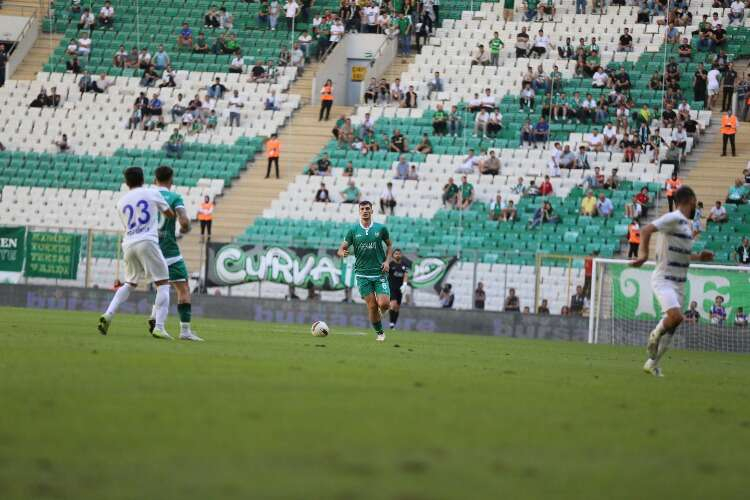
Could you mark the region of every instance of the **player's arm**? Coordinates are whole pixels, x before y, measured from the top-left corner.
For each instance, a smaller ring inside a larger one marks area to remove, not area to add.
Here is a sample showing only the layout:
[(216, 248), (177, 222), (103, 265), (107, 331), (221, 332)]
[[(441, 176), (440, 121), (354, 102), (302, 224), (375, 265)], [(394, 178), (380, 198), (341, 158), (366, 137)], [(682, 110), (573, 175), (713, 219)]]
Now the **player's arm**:
[(641, 229), (641, 241), (639, 247), (638, 257), (630, 263), (631, 266), (636, 267), (640, 267), (649, 259), (649, 248), (651, 235), (659, 230), (654, 224), (649, 224)]
[(188, 217), (186, 209), (182, 205), (175, 208), (176, 217), (180, 227), (180, 232), (183, 234), (190, 232), (190, 226), (191, 226), (189, 217)]
[(709, 250), (703, 250), (700, 252), (695, 254), (691, 254), (690, 259), (692, 261), (712, 261), (714, 257), (714, 253)]
[(385, 260), (382, 265), (382, 271), (388, 273), (390, 264), (392, 257), (393, 249), (392, 242), (388, 236), (384, 241), (386, 245), (386, 256)]
[(158, 191), (154, 189), (153, 191), (154, 195), (153, 197), (153, 201), (157, 208), (165, 217), (170, 218), (174, 218), (176, 214), (170, 207), (164, 198)]
[(349, 245), (348, 241), (343, 241), (340, 246), (337, 252), (338, 256), (343, 258), (348, 256), (349, 254)]

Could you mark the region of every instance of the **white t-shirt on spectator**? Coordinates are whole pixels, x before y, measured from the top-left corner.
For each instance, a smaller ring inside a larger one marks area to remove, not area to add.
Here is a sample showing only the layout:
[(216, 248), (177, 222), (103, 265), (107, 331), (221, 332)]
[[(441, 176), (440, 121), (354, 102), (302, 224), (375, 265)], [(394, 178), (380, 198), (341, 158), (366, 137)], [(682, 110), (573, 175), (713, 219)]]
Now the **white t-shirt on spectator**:
[(234, 57), (231, 62), (230, 67), (234, 69), (241, 69), (243, 68), (244, 60), (242, 56), (238, 56), (240, 57)]
[(485, 95), (481, 97), (481, 104), (484, 106), (494, 107), (496, 102), (496, 100), (494, 96), (490, 95), (490, 96)]
[(605, 72), (601, 71), (597, 71), (593, 76), (593, 84), (599, 86), (605, 86), (607, 82), (608, 78), (608, 76)]
[(546, 49), (549, 45), (550, 43), (550, 39), (546, 36), (536, 36), (534, 42), (534, 47), (541, 47)]
[(594, 146), (599, 145), (603, 143), (603, 135), (600, 134), (594, 135), (593, 134), (589, 136), (588, 141), (587, 141), (589, 145)]
[(238, 96), (237, 97), (233, 96), (229, 98), (228, 103), (228, 110), (231, 112), (240, 112), (240, 110), (242, 106), (242, 98)]
[(100, 15), (106, 17), (112, 17), (114, 14), (114, 8), (112, 7), (103, 6), (100, 10)]
[(611, 138), (616, 136), (617, 133), (615, 127), (604, 127), (602, 133), (607, 139), (611, 139)]
[(708, 89), (718, 89), (719, 85), (720, 71), (714, 68), (709, 70), (707, 74), (708, 84)]
[(330, 29), (330, 42), (336, 42), (340, 41), (341, 37), (345, 32), (345, 28), (343, 24), (333, 24)]
[(295, 2), (290, 2), (285, 5), (286, 15), (286, 17), (291, 17), (289, 18), (295, 17), (299, 8), (298, 4)]

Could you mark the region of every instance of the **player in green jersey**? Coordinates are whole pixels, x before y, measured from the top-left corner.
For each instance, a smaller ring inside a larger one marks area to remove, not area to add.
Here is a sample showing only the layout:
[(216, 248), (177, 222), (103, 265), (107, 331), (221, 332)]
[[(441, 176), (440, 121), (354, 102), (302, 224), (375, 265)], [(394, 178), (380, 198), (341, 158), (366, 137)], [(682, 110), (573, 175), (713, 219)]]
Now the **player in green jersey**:
[(382, 343), (385, 339), (382, 323), (382, 316), (389, 310), (390, 298), (390, 291), (388, 281), (388, 273), (393, 251), (387, 227), (372, 220), (372, 203), (368, 201), (360, 201), (359, 206), (360, 220), (358, 224), (349, 229), (344, 240), (338, 250), (338, 255), (343, 258), (348, 256), (351, 248), (355, 259), (355, 275), (360, 294), (367, 304), (369, 318), (377, 335), (376, 340)]
[[(201, 341), (203, 340), (191, 330), (191, 302), (188, 271), (176, 240), (176, 222), (179, 222), (181, 234), (187, 233), (190, 229), (190, 222), (181, 195), (170, 190), (173, 183), (173, 169), (168, 166), (160, 166), (155, 171), (155, 184), (162, 196), (177, 216), (173, 218), (160, 217), (158, 234), (159, 238), (159, 246), (168, 265), (169, 281), (177, 295), (177, 308), (180, 319), (180, 340)], [(154, 329), (155, 319), (153, 310), (149, 323), (149, 330)]]

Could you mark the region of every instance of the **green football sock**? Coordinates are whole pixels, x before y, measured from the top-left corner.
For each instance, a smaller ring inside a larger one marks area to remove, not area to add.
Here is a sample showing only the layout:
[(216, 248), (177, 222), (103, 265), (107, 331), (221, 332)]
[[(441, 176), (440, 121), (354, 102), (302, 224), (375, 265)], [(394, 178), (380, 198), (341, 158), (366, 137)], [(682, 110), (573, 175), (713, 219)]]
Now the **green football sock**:
[(177, 305), (178, 315), (179, 313), (180, 322), (185, 323), (191, 323), (191, 303), (181, 303)]
[(381, 321), (377, 321), (372, 323), (374, 331), (379, 334), (384, 332), (383, 331), (382, 323)]

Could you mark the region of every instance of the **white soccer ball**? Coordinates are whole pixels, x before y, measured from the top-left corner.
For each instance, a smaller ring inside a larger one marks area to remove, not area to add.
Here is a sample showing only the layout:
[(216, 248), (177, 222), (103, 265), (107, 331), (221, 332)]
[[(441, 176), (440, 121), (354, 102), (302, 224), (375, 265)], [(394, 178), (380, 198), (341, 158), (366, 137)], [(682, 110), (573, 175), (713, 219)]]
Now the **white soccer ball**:
[(312, 335), (316, 337), (324, 337), (328, 336), (329, 332), (329, 327), (325, 322), (321, 321), (316, 321), (312, 324), (311, 331)]

